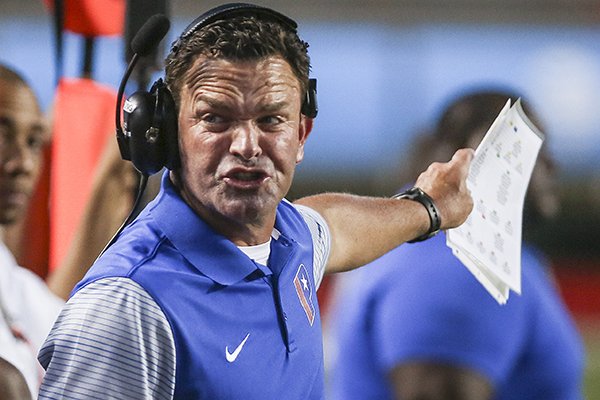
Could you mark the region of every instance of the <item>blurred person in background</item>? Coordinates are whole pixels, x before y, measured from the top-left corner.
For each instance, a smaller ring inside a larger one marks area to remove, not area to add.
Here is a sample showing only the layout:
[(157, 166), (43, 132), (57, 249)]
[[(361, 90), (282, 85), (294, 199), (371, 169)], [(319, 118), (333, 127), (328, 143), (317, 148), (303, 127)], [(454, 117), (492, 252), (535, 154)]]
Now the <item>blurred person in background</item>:
[[(43, 372), (37, 361), (37, 352), (75, 283), (81, 279), (97, 255), (123, 220), (132, 204), (131, 196), (135, 177), (133, 170), (127, 163), (121, 160), (116, 145), (110, 137), (98, 168), (89, 202), (65, 262), (48, 277), (48, 285), (37, 275), (30, 270), (18, 265), (13, 255), (4, 242), (9, 229), (24, 219), (42, 167), (43, 150), (50, 138), (46, 121), (34, 92), (22, 76), (8, 66), (0, 65), (0, 357), (18, 369), (28, 383), (30, 393), (36, 396)], [(100, 220), (101, 224), (91, 225), (94, 220)], [(0, 375), (10, 370), (0, 368)]]
[[(331, 400), (373, 399), (484, 400), (534, 399), (555, 400), (581, 399), (584, 358), (582, 341), (553, 281), (547, 260), (527, 241), (528, 233), (543, 226), (543, 221), (557, 213), (559, 204), (555, 186), (555, 167), (545, 144), (541, 150), (529, 186), (524, 209), (522, 260), (522, 295), (511, 296), (506, 305), (499, 305), (494, 300), (452, 253), (444, 233), (419, 244), (403, 245), (371, 263), (370, 267), (353, 271), (337, 278), (335, 294), (330, 316), (329, 351), (331, 358), (329, 389)], [(509, 98), (514, 102), (519, 95), (503, 90), (482, 90), (463, 94), (450, 103), (442, 114), (432, 135), (419, 137), (408, 169), (410, 173), (445, 157), (461, 147), (476, 147)], [(539, 128), (537, 120), (524, 103), (526, 113)]]
[(26, 400), (32, 398), (30, 391), (23, 375), (16, 367), (4, 359), (0, 357), (0, 399), (5, 400)]

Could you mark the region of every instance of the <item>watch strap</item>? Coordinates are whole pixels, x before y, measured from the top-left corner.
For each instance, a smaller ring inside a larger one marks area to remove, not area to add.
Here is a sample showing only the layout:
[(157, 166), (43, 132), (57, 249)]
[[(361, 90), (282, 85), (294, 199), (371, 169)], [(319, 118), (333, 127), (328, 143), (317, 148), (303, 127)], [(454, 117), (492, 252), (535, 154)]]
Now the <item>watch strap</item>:
[(417, 187), (412, 187), (412, 188), (393, 196), (393, 198), (400, 199), (406, 199), (416, 201), (424, 206), (428, 213), (430, 221), (430, 226), (428, 231), (424, 234), (412, 240), (408, 241), (408, 243), (413, 243), (423, 241), (434, 236), (439, 232), (441, 225), (441, 216), (431, 197), (421, 189)]

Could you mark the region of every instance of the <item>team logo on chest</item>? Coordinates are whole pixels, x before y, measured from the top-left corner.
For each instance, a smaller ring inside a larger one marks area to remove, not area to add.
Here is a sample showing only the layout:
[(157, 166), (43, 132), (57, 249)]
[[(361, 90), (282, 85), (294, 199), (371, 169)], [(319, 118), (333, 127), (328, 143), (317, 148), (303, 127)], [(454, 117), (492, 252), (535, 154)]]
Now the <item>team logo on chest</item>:
[(313, 287), (305, 266), (301, 263), (294, 278), (294, 283), (297, 295), (304, 310), (311, 326), (313, 325), (315, 316), (315, 308), (312, 297), (313, 297)]

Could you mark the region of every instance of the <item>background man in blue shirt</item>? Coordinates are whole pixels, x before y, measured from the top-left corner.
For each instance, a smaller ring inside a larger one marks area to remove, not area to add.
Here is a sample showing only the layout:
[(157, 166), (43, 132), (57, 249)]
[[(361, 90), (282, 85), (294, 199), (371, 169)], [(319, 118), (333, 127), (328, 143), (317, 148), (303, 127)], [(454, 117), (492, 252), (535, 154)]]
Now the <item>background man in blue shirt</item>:
[[(40, 393), (40, 398), (276, 399), (320, 399), (325, 395), (320, 320), (316, 292), (323, 274), (359, 267), (408, 240), (461, 224), (473, 206), (465, 181), (473, 151), (459, 150), (448, 163), (435, 163), (417, 178), (416, 185), (429, 195), (413, 191), (416, 200), (371, 198), (342, 194), (323, 194), (300, 199), (294, 205), (284, 198), (291, 185), (296, 165), (301, 162), (316, 112), (315, 95), (309, 76), (308, 44), (298, 38), (294, 21), (273, 10), (248, 4), (228, 4), (206, 12), (190, 24), (174, 44), (166, 61), (166, 86), (157, 81), (152, 97), (130, 98), (125, 104), (127, 130), (136, 131), (142, 115), (150, 115), (141, 139), (131, 134), (132, 143), (140, 139), (153, 155), (163, 150), (168, 171), (163, 175), (161, 191), (98, 260), (74, 292), (39, 354), (39, 359), (47, 371)], [(135, 145), (128, 155), (149, 174), (162, 167), (139, 159)], [(148, 105), (158, 110), (142, 112)], [(127, 134), (119, 139), (127, 145)]]
[[(332, 331), (331, 399), (403, 399), (478, 400), (539, 399), (550, 400), (581, 399), (584, 357), (581, 339), (551, 279), (546, 260), (529, 243), (522, 246), (522, 295), (511, 296), (506, 305), (500, 306), (453, 255), (445, 243), (445, 235), (441, 234), (419, 245), (401, 246), (363, 268), (339, 277), (336, 305), (332, 308)], [(491, 124), (508, 99), (516, 100), (519, 96), (503, 90), (482, 90), (464, 94), (453, 100), (442, 113), (433, 135), (422, 136), (412, 163), (414, 168), (420, 168), (425, 162), (441, 159), (461, 146), (476, 147)], [(554, 165), (547, 150), (543, 146), (532, 176), (524, 210), (524, 237), (526, 242), (533, 229), (539, 229), (542, 222), (556, 213), (558, 201), (554, 185)], [(532, 118), (531, 110), (525, 109)]]

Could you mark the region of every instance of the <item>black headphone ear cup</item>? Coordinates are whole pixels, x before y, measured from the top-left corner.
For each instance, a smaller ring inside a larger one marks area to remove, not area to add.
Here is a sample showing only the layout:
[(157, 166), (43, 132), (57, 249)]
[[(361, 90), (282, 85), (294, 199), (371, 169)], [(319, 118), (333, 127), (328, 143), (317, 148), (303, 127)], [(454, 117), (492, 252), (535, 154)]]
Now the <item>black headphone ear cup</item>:
[(161, 125), (162, 135), (164, 139), (165, 157), (165, 167), (171, 170), (178, 168), (180, 166), (180, 162), (178, 142), (178, 115), (173, 97), (170, 91), (164, 83), (160, 79), (160, 83), (157, 89), (157, 93), (160, 98), (160, 104), (162, 104), (161, 119)]
[(150, 92), (142, 91), (137, 91), (127, 99), (123, 108), (123, 125), (125, 132), (124, 138), (125, 144), (121, 149), (122, 157), (127, 160), (131, 160), (137, 170), (145, 175), (151, 175), (159, 171), (165, 166), (170, 169), (175, 169), (180, 165), (177, 132), (177, 113), (173, 97), (161, 78), (152, 85)]
[(316, 118), (318, 112), (317, 97), (317, 82), (316, 78), (310, 78), (307, 90), (302, 104), (301, 113), (309, 118)]
[(137, 170), (144, 175), (151, 175), (159, 171), (164, 166), (166, 157), (163, 142), (164, 140), (160, 131), (160, 125), (156, 123), (156, 109), (157, 100), (156, 93), (151, 93), (144, 91), (138, 91), (131, 95), (127, 100), (123, 108), (124, 112), (123, 117), (125, 134), (127, 138), (130, 159)]

